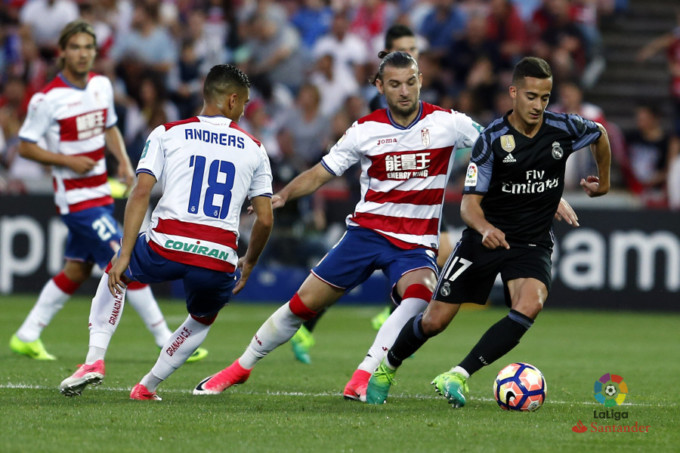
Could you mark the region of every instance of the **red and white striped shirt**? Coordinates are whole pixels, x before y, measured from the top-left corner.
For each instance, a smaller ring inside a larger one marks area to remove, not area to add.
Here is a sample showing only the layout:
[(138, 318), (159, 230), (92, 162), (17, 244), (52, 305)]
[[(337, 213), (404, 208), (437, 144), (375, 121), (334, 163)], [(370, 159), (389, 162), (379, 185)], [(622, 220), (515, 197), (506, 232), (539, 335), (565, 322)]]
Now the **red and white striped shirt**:
[(241, 209), (246, 197), (272, 196), (272, 177), (269, 161), (264, 147), (235, 123), (222, 116), (199, 116), (157, 127), (148, 137), (136, 172), (152, 174), (162, 185), (163, 193), (154, 210), (146, 234), (150, 247), (160, 255), (173, 261), (219, 271), (234, 272), (238, 258), (236, 253)]
[(466, 115), (422, 102), (419, 114), (411, 125), (404, 127), (394, 123), (387, 109), (378, 110), (358, 120), (322, 159), (322, 165), (334, 175), (340, 175), (356, 162), (361, 162), (361, 198), (352, 214), (347, 217), (347, 225), (368, 228), (384, 236), (396, 246), (405, 249), (421, 247), (437, 250), (439, 242), (439, 227), (444, 197), (456, 149), (472, 147), (482, 128)]
[(28, 142), (37, 143), (44, 139), (46, 148), (53, 152), (73, 156), (77, 155), (90, 157), (97, 162), (94, 168), (85, 174), (79, 174), (67, 167), (52, 166), (53, 181), (55, 192), (55, 200), (59, 213), (63, 215), (113, 203), (107, 179), (107, 171), (104, 157), (105, 147), (105, 130), (115, 125), (117, 120), (114, 108), (112, 87), (108, 78), (91, 73), (85, 88), (81, 89), (72, 85), (60, 74), (40, 92), (35, 94), (31, 99), (26, 119), (19, 132), (20, 139)]

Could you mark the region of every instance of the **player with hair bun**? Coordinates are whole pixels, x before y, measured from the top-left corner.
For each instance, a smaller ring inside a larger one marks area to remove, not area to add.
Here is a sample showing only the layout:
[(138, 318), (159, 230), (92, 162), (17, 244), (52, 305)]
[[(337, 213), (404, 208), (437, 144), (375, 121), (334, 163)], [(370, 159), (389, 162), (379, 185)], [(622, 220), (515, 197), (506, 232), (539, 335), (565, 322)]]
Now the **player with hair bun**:
[(404, 323), (425, 308), (432, 294), (437, 274), (436, 255), (439, 243), (439, 227), (445, 190), (456, 149), (471, 147), (482, 128), (466, 115), (420, 101), (421, 76), (416, 60), (406, 52), (392, 52), (383, 58), (378, 69), (377, 87), (387, 100), (388, 108), (378, 110), (356, 121), (318, 164), (298, 176), (273, 197), (273, 207), (279, 207), (293, 199), (311, 194), (331, 179), (341, 175), (356, 162), (361, 164), (361, 199), (347, 219), (347, 230), (344, 236), (314, 268), (297, 292), (262, 325), (241, 357), (223, 370), (199, 383), (193, 393), (201, 395), (218, 394), (232, 385), (245, 382), (257, 362), (274, 349), (289, 340), (305, 320), (314, 318), (319, 311), (333, 304), (344, 294), (364, 281), (377, 269), (381, 269), (391, 282), (393, 299), (400, 304), (378, 332), (374, 343), (346, 386), (343, 394), (347, 399), (364, 400), (367, 382)]
[(458, 365), (434, 378), (432, 384), (455, 408), (466, 405), (469, 376), (512, 350), (532, 325), (542, 309), (551, 286), (552, 220), (561, 205), (566, 161), (572, 153), (590, 145), (597, 164), (598, 176), (586, 176), (579, 183), (589, 197), (603, 196), (609, 191), (611, 151), (604, 126), (574, 114), (560, 114), (546, 111), (553, 85), (552, 70), (546, 61), (535, 57), (524, 57), (515, 67), (509, 93), (513, 101), (513, 110), (493, 122), (482, 132), (473, 149), (465, 180), (461, 216), (467, 227), (441, 273), (433, 298), (425, 311), (405, 323), (395, 342), (370, 380), (367, 391), (367, 401), (372, 404), (384, 404), (399, 366), (430, 338), (443, 331), (457, 314), (462, 303), (484, 304), (498, 274), (502, 277), (509, 314), (489, 328), (469, 353)]

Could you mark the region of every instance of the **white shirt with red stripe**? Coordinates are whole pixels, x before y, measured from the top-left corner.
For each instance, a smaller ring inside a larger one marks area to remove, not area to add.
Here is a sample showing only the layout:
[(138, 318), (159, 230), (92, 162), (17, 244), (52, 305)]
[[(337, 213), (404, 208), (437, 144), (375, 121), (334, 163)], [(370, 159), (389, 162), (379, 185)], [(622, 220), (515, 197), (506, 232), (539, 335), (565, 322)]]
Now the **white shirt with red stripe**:
[(105, 130), (117, 124), (117, 117), (114, 108), (112, 87), (108, 78), (90, 73), (86, 87), (82, 89), (72, 85), (60, 74), (41, 91), (31, 98), (26, 119), (19, 132), (20, 139), (28, 142), (37, 143), (44, 139), (47, 149), (53, 152), (71, 156), (80, 155), (89, 157), (96, 161), (94, 168), (85, 174), (79, 174), (67, 167), (53, 166), (52, 171), (56, 205), (60, 214), (67, 214), (113, 203), (109, 186), (107, 182), (107, 170), (104, 156), (105, 146)]
[(151, 248), (169, 260), (220, 271), (234, 272), (237, 262), (237, 244), (241, 209), (246, 197), (272, 196), (272, 176), (269, 160), (262, 144), (229, 119), (221, 116), (199, 116), (157, 127), (148, 137), (136, 172), (152, 174), (162, 185), (163, 194), (154, 211), (146, 234)]
[(421, 247), (437, 250), (439, 242), (439, 227), (445, 192), (453, 162), (456, 149), (472, 147), (482, 128), (470, 118), (464, 114), (421, 102), (419, 115), (407, 128), (394, 123), (388, 110), (384, 109), (378, 110), (358, 120), (322, 159), (322, 165), (334, 175), (340, 175), (356, 162), (361, 162), (361, 198), (352, 214), (347, 217), (347, 225), (368, 228), (384, 236), (396, 246), (405, 249)]

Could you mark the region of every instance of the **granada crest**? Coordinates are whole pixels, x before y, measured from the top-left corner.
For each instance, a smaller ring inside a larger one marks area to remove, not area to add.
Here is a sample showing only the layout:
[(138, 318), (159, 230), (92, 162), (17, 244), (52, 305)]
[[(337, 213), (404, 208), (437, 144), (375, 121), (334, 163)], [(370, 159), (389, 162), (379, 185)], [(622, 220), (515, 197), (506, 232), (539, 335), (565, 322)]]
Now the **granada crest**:
[(425, 128), (421, 130), (421, 136), (422, 142), (424, 147), (429, 147), (430, 143), (430, 136), (429, 129)]

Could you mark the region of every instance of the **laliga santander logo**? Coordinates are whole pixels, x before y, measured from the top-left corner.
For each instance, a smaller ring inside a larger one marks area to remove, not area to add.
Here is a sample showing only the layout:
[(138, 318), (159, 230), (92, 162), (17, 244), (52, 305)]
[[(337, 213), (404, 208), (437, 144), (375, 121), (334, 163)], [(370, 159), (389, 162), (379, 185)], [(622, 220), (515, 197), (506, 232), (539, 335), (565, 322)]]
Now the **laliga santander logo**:
[(606, 407), (620, 406), (624, 401), (628, 392), (628, 389), (626, 384), (621, 376), (608, 373), (606, 373), (597, 380), (594, 384), (594, 398)]
[[(622, 405), (628, 393), (628, 387), (621, 376), (607, 373), (599, 378), (594, 384), (594, 398), (606, 408), (610, 408), (603, 411), (593, 410), (593, 418), (598, 421), (591, 422), (589, 427), (585, 425), (579, 419), (577, 424), (571, 428), (574, 433), (584, 433), (588, 431), (600, 433), (649, 433), (650, 425), (641, 425), (637, 420), (633, 423), (625, 423), (629, 417), (629, 412), (617, 410), (614, 408)], [(617, 422), (623, 420), (622, 424), (609, 422), (609, 418)], [(603, 419), (607, 421), (602, 424)]]

